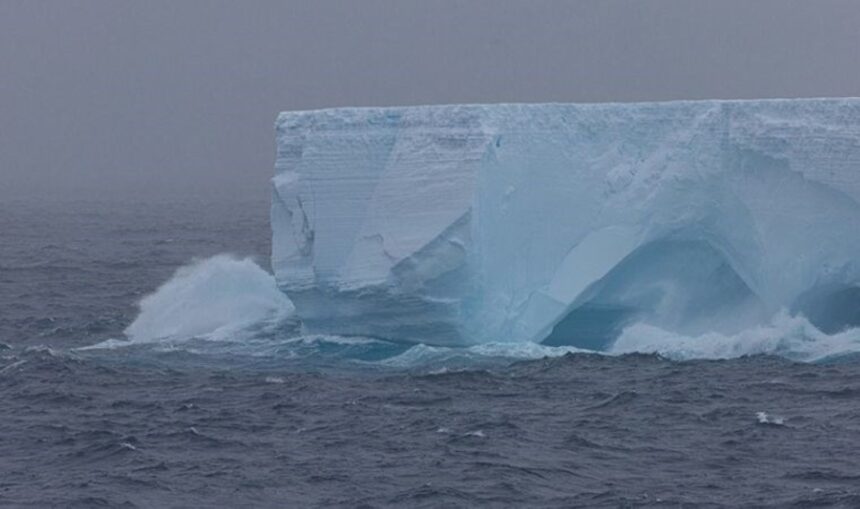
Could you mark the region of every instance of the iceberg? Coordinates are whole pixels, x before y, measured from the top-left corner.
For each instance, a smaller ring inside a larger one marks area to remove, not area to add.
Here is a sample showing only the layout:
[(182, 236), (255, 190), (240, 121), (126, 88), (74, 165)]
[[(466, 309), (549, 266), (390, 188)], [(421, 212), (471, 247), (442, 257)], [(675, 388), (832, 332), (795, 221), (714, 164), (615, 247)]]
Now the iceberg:
[(860, 324), (860, 98), (610, 104), (512, 104), (330, 109), (279, 114), (276, 124), (277, 147), (271, 216), (273, 233), (272, 264), (278, 287), (289, 296), (306, 332), (361, 336), (445, 346), (505, 341), (527, 341), (605, 350), (633, 323), (686, 335), (731, 334), (766, 323), (779, 312), (806, 316), (820, 331), (837, 332)]

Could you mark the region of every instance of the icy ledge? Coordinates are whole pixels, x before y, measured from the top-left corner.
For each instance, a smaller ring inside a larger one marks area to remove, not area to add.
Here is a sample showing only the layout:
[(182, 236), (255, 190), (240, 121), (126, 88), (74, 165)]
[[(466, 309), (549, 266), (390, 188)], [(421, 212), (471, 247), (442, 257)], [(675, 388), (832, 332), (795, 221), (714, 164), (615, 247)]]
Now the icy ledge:
[(715, 101), (626, 104), (461, 105), (393, 108), (352, 108), (282, 113), (277, 120), (277, 155), (272, 207), (273, 265), (279, 288), (290, 296), (307, 332), (359, 335), (443, 345), (522, 339), (605, 350), (629, 324), (640, 323), (684, 335), (729, 334), (766, 322), (781, 310), (804, 314), (822, 331), (834, 332), (860, 324), (860, 99), (812, 99), (808, 100)]

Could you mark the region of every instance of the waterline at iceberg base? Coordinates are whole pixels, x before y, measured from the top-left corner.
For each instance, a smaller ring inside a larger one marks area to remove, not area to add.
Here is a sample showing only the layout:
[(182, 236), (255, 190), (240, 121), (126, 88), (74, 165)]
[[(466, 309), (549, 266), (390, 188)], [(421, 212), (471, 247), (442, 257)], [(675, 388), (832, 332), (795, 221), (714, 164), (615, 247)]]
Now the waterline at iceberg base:
[(860, 99), (804, 99), (800, 100), (711, 101), (623, 104), (516, 104), (334, 109), (283, 113), (277, 119), (277, 155), (272, 200), (273, 268), (279, 288), (289, 296), (306, 333), (349, 335), (449, 346), (512, 340), (604, 350), (632, 326), (695, 338), (724, 337), (769, 324), (777, 316), (802, 316), (823, 333), (835, 334), (860, 324)]

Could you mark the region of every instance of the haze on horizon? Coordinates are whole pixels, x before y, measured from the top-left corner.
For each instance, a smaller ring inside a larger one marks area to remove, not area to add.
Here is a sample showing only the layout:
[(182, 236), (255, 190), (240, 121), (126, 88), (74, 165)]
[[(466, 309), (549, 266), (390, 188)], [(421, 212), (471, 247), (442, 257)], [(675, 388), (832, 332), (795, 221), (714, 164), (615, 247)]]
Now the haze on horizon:
[(831, 96), (859, 96), (860, 2), (849, 0), (728, 0), (693, 2), (682, 0), (505, 1), (493, 0), (397, 1), (393, 0), (277, 2), (182, 1), (115, 2), (110, 0), (29, 1), (9, 0), (0, 3), (0, 198), (125, 197), (186, 196), (205, 199), (229, 195), (267, 200), (274, 153), (273, 122), (278, 111), (328, 107), (480, 102), (579, 102)]

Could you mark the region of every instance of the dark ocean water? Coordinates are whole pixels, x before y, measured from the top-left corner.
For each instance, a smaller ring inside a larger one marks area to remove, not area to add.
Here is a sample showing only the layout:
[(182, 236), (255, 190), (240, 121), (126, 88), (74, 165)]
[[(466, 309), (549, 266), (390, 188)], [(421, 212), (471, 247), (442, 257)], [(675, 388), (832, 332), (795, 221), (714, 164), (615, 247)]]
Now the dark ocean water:
[[(179, 266), (225, 252), (254, 257), (265, 270), (269, 248), (268, 204), (264, 202), (31, 202), (20, 200), (0, 203), (0, 507), (860, 507), (860, 362), (846, 356), (829, 363), (797, 363), (771, 355), (681, 362), (646, 354), (610, 356), (536, 348), (437, 349), (342, 338), (301, 336), (290, 319), (213, 338), (127, 343), (123, 332), (138, 316), (137, 302), (170, 279)], [(177, 308), (203, 322), (224, 309), (207, 307), (203, 293), (203, 305)], [(81, 349), (98, 343), (111, 348)]]

